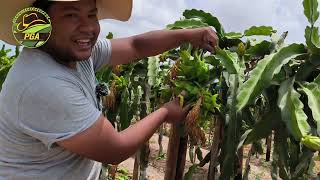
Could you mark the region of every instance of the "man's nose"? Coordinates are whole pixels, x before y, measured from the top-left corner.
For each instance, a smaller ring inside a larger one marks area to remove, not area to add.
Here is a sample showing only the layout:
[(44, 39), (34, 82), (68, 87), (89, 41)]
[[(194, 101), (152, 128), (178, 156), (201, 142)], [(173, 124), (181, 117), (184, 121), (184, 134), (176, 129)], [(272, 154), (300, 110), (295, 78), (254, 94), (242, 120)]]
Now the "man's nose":
[(94, 24), (90, 18), (86, 17), (84, 17), (80, 18), (80, 20), (79, 31), (84, 32), (90, 32), (94, 31)]

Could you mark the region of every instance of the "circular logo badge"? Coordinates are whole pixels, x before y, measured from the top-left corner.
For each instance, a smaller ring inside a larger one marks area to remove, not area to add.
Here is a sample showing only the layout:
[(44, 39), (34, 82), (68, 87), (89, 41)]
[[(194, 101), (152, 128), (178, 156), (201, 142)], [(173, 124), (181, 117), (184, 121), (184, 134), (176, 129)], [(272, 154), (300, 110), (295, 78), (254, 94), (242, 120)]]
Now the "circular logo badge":
[(46, 43), (46, 42), (50, 37), (52, 28), (50, 19), (49, 15), (42, 10), (38, 8), (33, 7), (29, 7), (22, 10), (14, 17), (13, 22), (12, 30), (15, 38), (19, 44), (29, 48), (36, 48), (41, 46)]

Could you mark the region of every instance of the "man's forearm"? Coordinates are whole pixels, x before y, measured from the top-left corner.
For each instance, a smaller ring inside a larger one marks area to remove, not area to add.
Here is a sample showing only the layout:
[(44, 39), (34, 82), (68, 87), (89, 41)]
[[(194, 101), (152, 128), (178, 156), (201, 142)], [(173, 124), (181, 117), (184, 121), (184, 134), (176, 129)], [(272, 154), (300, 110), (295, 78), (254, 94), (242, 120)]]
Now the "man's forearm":
[(171, 49), (175, 48), (184, 43), (189, 41), (187, 37), (190, 37), (189, 33), (191, 33), (191, 31), (186, 29), (181, 29), (179, 30), (161, 30), (153, 31), (132, 37), (133, 38), (132, 42), (136, 52), (137, 52), (136, 56), (137, 55), (136, 59), (141, 59), (145, 57), (154, 56)]
[(120, 147), (118, 148), (122, 150), (117, 155), (120, 161), (120, 162), (126, 159), (130, 156), (135, 153), (137, 149), (147, 141), (155, 132), (164, 121), (167, 115), (168, 111), (168, 110), (164, 108), (161, 108), (146, 117), (130, 127), (120, 133), (120, 142), (119, 141)]
[(188, 29), (170, 30), (161, 30), (153, 31), (138, 35), (126, 38), (114, 39), (112, 41), (112, 46), (111, 61), (108, 60), (109, 65), (129, 64), (133, 61), (142, 59), (146, 57), (154, 56), (162, 53), (168, 50), (175, 48), (184, 43), (191, 43), (193, 47), (205, 49), (212, 52), (217, 45), (218, 41), (218, 38), (216, 34), (209, 26), (205, 28)]

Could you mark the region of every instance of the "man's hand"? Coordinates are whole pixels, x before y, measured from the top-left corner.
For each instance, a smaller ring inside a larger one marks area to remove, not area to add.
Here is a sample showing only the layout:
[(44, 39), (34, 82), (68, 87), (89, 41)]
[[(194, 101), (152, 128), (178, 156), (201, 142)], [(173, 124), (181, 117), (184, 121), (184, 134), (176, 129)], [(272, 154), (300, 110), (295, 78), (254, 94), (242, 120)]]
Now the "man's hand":
[(164, 108), (167, 110), (166, 122), (171, 123), (178, 124), (184, 121), (186, 117), (189, 110), (190, 110), (190, 106), (188, 105), (182, 108), (180, 105), (179, 98), (175, 98), (175, 99), (163, 105), (165, 106), (161, 107)]
[(197, 48), (201, 48), (207, 50), (211, 52), (213, 52), (215, 47), (219, 45), (218, 44), (219, 40), (217, 35), (213, 29), (209, 27), (206, 27), (204, 28), (188, 29), (188, 40), (193, 46)]

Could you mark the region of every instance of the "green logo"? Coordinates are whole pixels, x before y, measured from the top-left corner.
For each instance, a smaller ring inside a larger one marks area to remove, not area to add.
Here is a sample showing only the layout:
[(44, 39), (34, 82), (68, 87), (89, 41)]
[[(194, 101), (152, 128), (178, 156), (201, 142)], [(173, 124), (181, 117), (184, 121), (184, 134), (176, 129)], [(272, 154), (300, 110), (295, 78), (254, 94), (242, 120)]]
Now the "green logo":
[(19, 44), (29, 48), (36, 48), (42, 46), (50, 37), (52, 28), (50, 19), (49, 15), (42, 10), (38, 8), (33, 7), (29, 7), (22, 10), (14, 17), (13, 22), (12, 30), (15, 38)]

